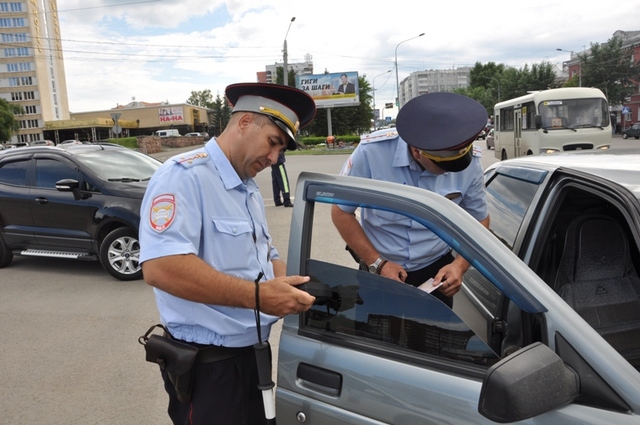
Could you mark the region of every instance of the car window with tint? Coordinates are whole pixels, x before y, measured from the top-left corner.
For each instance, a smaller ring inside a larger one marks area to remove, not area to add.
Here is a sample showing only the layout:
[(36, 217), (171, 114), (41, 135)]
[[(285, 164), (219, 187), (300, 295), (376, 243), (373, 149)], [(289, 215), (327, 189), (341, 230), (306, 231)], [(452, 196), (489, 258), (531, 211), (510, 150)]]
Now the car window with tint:
[(342, 241), (330, 219), (327, 205), (316, 205), (311, 242), (311, 254), (305, 265), (305, 274), (311, 276), (312, 280), (327, 285), (326, 297), (319, 297), (316, 304), (302, 316), (301, 331), (309, 333), (310, 337), (330, 338), (333, 343), (357, 346), (359, 350), (393, 352), (397, 355), (424, 359), (443, 358), (462, 363), (478, 365), (488, 365), (497, 360), (497, 356), (456, 313), (432, 295), (410, 285), (359, 270), (357, 264), (346, 250), (343, 241), (327, 250), (327, 240)]
[(53, 159), (46, 159), (37, 159), (36, 164), (36, 179), (35, 186), (41, 188), (56, 189), (56, 182), (65, 179), (77, 179), (77, 172), (67, 164)]
[(496, 173), (494, 177), (488, 182), (486, 187), (489, 215), (491, 219), (490, 224), (490, 230), (507, 246), (512, 249), (524, 217), (534, 197), (539, 184), (502, 174)]
[(105, 180), (109, 180), (114, 181), (124, 179), (148, 180), (159, 167), (161, 163), (153, 158), (137, 152), (121, 148), (87, 152), (77, 156), (77, 160), (81, 162), (85, 167)]
[(19, 161), (7, 162), (0, 165), (0, 183), (13, 185), (20, 186), (26, 186), (26, 172), (29, 164), (29, 160), (21, 160)]

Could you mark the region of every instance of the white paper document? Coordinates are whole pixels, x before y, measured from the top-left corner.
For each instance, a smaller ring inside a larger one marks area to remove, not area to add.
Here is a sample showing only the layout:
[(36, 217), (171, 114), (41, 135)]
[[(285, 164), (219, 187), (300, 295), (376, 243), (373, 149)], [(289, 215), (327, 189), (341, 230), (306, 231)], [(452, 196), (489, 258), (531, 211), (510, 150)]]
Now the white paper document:
[(419, 286), (418, 285), (418, 289), (420, 289), (428, 293), (432, 292), (438, 288), (444, 283), (442, 282), (434, 286), (433, 284), (435, 279), (431, 278), (425, 282)]

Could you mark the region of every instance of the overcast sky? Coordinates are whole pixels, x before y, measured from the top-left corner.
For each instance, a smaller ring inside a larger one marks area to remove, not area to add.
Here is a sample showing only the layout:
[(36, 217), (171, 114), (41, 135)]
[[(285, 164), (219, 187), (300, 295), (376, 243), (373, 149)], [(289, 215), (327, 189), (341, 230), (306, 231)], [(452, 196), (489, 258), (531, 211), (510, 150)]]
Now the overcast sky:
[(616, 30), (631, 31), (640, 30), (640, 5), (634, 2), (608, 3), (592, 0), (577, 2), (550, 0), (519, 2), (498, 0), (482, 2), (416, 2), (412, 0), (379, 1), (345, 1), (327, 0), (315, 2), (282, 0), (58, 0), (59, 19), (63, 44), (70, 112), (110, 109), (132, 101), (184, 103), (193, 91), (208, 89), (222, 96), (228, 83), (256, 82), (256, 72), (265, 71), (265, 65), (283, 61), (283, 42), (292, 17), (296, 18), (290, 27), (287, 37), (289, 63), (304, 62), (307, 54), (311, 56), (315, 73), (356, 71), (375, 84), (377, 107), (395, 100), (396, 88), (395, 53), (397, 48), (398, 73), (400, 81), (412, 72), (427, 69), (449, 69), (493, 61), (518, 68), (545, 61), (560, 65), (571, 53), (559, 52), (557, 48), (579, 52), (592, 43), (605, 43)]

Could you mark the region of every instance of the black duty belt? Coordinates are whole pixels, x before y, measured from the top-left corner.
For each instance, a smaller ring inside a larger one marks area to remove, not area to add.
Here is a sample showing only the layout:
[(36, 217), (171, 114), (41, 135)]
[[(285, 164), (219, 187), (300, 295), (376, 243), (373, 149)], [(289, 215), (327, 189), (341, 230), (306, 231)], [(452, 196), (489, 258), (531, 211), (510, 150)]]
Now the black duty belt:
[(243, 347), (233, 347), (215, 346), (211, 345), (209, 346), (204, 346), (198, 350), (197, 361), (201, 363), (212, 363), (236, 357), (249, 352), (253, 353), (253, 346)]
[[(229, 347), (201, 344), (179, 340), (176, 340), (193, 346), (199, 349), (198, 350), (196, 360), (200, 363), (211, 363), (225, 360), (239, 356), (248, 352), (253, 352), (253, 346), (241, 347)], [(164, 334), (172, 339), (175, 339), (170, 335), (166, 333)]]

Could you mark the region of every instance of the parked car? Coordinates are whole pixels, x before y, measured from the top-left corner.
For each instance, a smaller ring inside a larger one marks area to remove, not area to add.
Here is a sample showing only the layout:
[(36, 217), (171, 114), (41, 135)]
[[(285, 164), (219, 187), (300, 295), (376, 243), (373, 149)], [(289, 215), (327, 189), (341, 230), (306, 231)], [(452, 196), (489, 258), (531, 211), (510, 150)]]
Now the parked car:
[(630, 137), (634, 137), (636, 139), (640, 139), (640, 123), (635, 123), (630, 127), (623, 130), (622, 131), (622, 139), (626, 139)]
[(0, 267), (7, 267), (15, 255), (99, 260), (107, 272), (120, 280), (134, 280), (143, 277), (138, 260), (139, 254), (138, 232), (141, 200), (149, 178), (162, 163), (144, 154), (118, 146), (70, 144), (62, 147), (32, 147), (3, 151), (0, 155)]
[(486, 145), (487, 149), (495, 149), (494, 129), (492, 128), (491, 128), (488, 133), (486, 137)]
[[(344, 176), (301, 173), (297, 183), (287, 260), (287, 273), (312, 276), (304, 288), (316, 296), (316, 304), (305, 313), (285, 317), (279, 343), (276, 406), (278, 424), (489, 424), (521, 421), (526, 424), (640, 424), (640, 285), (637, 272), (640, 267), (640, 178), (640, 151), (609, 150), (530, 156), (496, 163), (485, 172), (491, 223), (489, 231), (444, 196), (409, 186)], [(332, 229), (328, 211), (332, 204), (365, 205), (384, 215), (430, 228), (472, 264), (451, 310), (430, 294), (408, 285), (360, 270), (345, 251), (343, 262), (327, 255), (326, 236)]]
[(60, 141), (60, 145), (78, 144), (82, 144), (84, 143), (78, 140), (72, 139), (68, 139), (70, 140), (65, 140), (61, 142)]
[(39, 141), (34, 141), (30, 143), (30, 146), (54, 146), (55, 144), (50, 140), (37, 140)]
[(480, 139), (484, 140), (486, 137), (487, 133), (484, 129), (476, 136), (476, 140)]
[(206, 139), (210, 138), (209, 137), (208, 133), (200, 132), (193, 132), (185, 134), (185, 137), (202, 137)]

